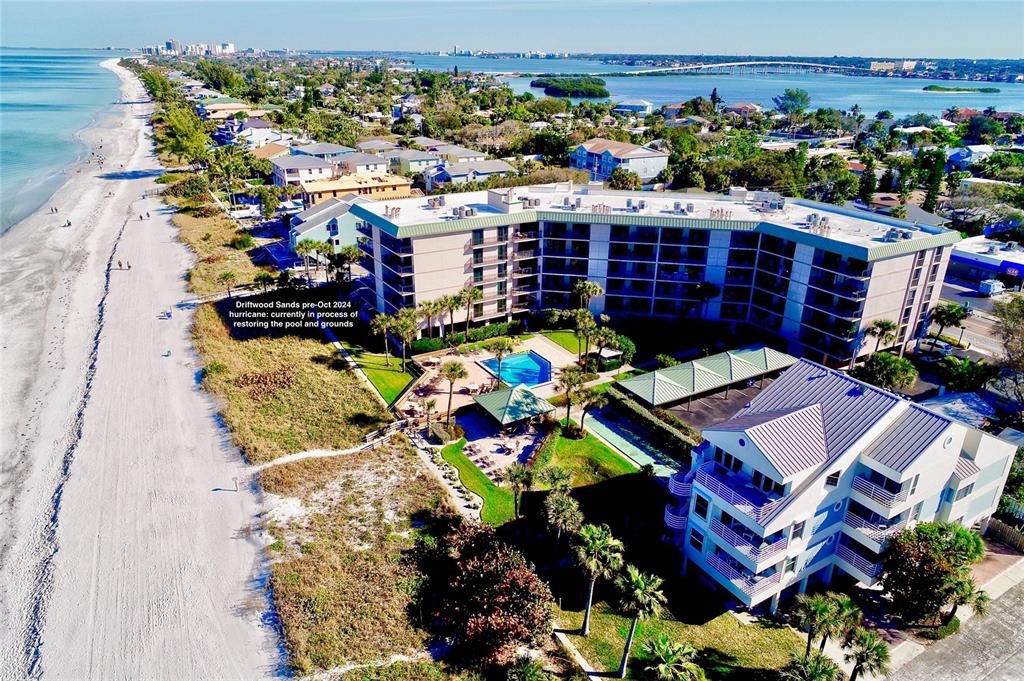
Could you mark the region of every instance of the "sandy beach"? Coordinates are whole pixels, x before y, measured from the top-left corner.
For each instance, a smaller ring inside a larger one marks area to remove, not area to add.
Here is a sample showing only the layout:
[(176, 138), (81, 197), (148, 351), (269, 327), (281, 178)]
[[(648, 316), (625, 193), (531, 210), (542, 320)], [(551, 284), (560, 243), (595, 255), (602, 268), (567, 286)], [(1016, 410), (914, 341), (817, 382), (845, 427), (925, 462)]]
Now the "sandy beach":
[(111, 59), (103, 64), (121, 78), (121, 101), (81, 137), (105, 161), (102, 168), (90, 161), (69, 169), (67, 182), (44, 207), (0, 237), (1, 326), (3, 386), (0, 404), (0, 633), (0, 679), (39, 677), (62, 679), (254, 679), (276, 674), (280, 663), (274, 631), (262, 622), (267, 608), (262, 589), (263, 567), (259, 546), (248, 531), (260, 511), (260, 497), (248, 486), (243, 463), (214, 417), (214, 408), (196, 384), (197, 363), (190, 346), (191, 315), (183, 277), (192, 256), (176, 237), (165, 207), (155, 198), (145, 196), (161, 172), (147, 135), (147, 119), (153, 109), (137, 79)]

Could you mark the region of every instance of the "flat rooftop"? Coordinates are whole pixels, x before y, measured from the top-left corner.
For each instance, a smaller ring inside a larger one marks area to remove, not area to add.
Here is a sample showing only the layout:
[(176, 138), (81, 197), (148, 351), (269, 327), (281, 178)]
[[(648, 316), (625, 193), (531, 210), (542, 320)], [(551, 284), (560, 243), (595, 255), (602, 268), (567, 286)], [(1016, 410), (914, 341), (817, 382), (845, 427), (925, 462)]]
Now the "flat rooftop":
[(954, 250), (954, 255), (966, 260), (997, 266), (1006, 263), (1024, 266), (1024, 247), (1018, 244), (1002, 242), (982, 236), (966, 238), (955, 245)]
[[(594, 185), (572, 185), (566, 183), (449, 194), (443, 196), (445, 206), (431, 205), (426, 197), (375, 202), (360, 206), (357, 214), (398, 237), (416, 237), (470, 230), (474, 228), (528, 222), (535, 220), (742, 230), (759, 230), (801, 242), (823, 245), (827, 242), (847, 245), (856, 249), (851, 255), (873, 259), (956, 242), (960, 238), (956, 232), (926, 225), (921, 225), (862, 210), (790, 198), (779, 201), (780, 197), (763, 192), (733, 190), (733, 195), (608, 190)], [(456, 212), (470, 208), (474, 214), (459, 217)]]

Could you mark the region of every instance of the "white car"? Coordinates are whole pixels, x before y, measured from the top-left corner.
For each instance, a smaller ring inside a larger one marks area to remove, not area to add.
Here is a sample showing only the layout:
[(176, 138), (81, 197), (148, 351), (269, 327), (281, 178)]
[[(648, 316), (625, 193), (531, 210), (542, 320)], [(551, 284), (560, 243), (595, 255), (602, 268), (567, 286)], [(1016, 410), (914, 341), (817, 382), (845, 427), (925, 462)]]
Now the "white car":
[(936, 339), (925, 339), (920, 344), (920, 348), (922, 352), (936, 353), (945, 356), (952, 354), (953, 348), (949, 343)]

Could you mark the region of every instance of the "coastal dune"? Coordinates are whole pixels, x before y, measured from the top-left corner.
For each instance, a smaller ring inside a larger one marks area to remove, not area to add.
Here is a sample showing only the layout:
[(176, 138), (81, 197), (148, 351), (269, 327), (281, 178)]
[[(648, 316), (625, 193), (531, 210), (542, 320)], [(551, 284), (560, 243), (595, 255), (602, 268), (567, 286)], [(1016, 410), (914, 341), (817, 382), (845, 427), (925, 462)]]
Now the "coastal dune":
[(149, 193), (161, 171), (146, 133), (151, 106), (138, 79), (111, 60), (102, 64), (121, 78), (121, 101), (81, 138), (105, 163), (84, 162), (68, 171), (68, 181), (42, 209), (0, 237), (2, 368), (0, 493), (0, 678), (131, 679), (259, 678), (275, 674), (280, 663), (275, 633), (262, 622), (267, 609), (261, 551), (249, 532), (261, 508), (241, 460), (196, 382), (198, 366), (190, 345), (191, 313), (184, 278), (192, 256), (178, 240), (167, 209)]

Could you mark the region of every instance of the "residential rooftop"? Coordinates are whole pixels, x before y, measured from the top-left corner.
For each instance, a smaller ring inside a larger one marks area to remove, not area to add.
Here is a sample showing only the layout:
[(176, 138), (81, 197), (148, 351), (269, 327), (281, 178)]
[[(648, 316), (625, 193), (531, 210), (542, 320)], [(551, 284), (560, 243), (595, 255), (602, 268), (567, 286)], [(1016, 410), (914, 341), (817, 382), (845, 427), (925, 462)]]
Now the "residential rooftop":
[(364, 205), (357, 214), (395, 236), (403, 238), (459, 232), (481, 227), (516, 224), (540, 220), (552, 222), (585, 222), (602, 224), (759, 231), (820, 247), (842, 248), (849, 256), (872, 260), (955, 243), (960, 238), (957, 232), (927, 225), (920, 225), (863, 210), (782, 197), (777, 194), (734, 188), (728, 194), (616, 191), (593, 185), (561, 183), (449, 194), (441, 201), (420, 197)]
[(355, 152), (353, 148), (337, 144), (326, 142), (315, 142), (310, 144), (295, 147), (295, 151), (309, 155), (332, 154), (346, 153)]
[(315, 156), (303, 154), (289, 154), (291, 155), (277, 157), (270, 161), (273, 165), (286, 170), (291, 169), (334, 168), (330, 162)]

